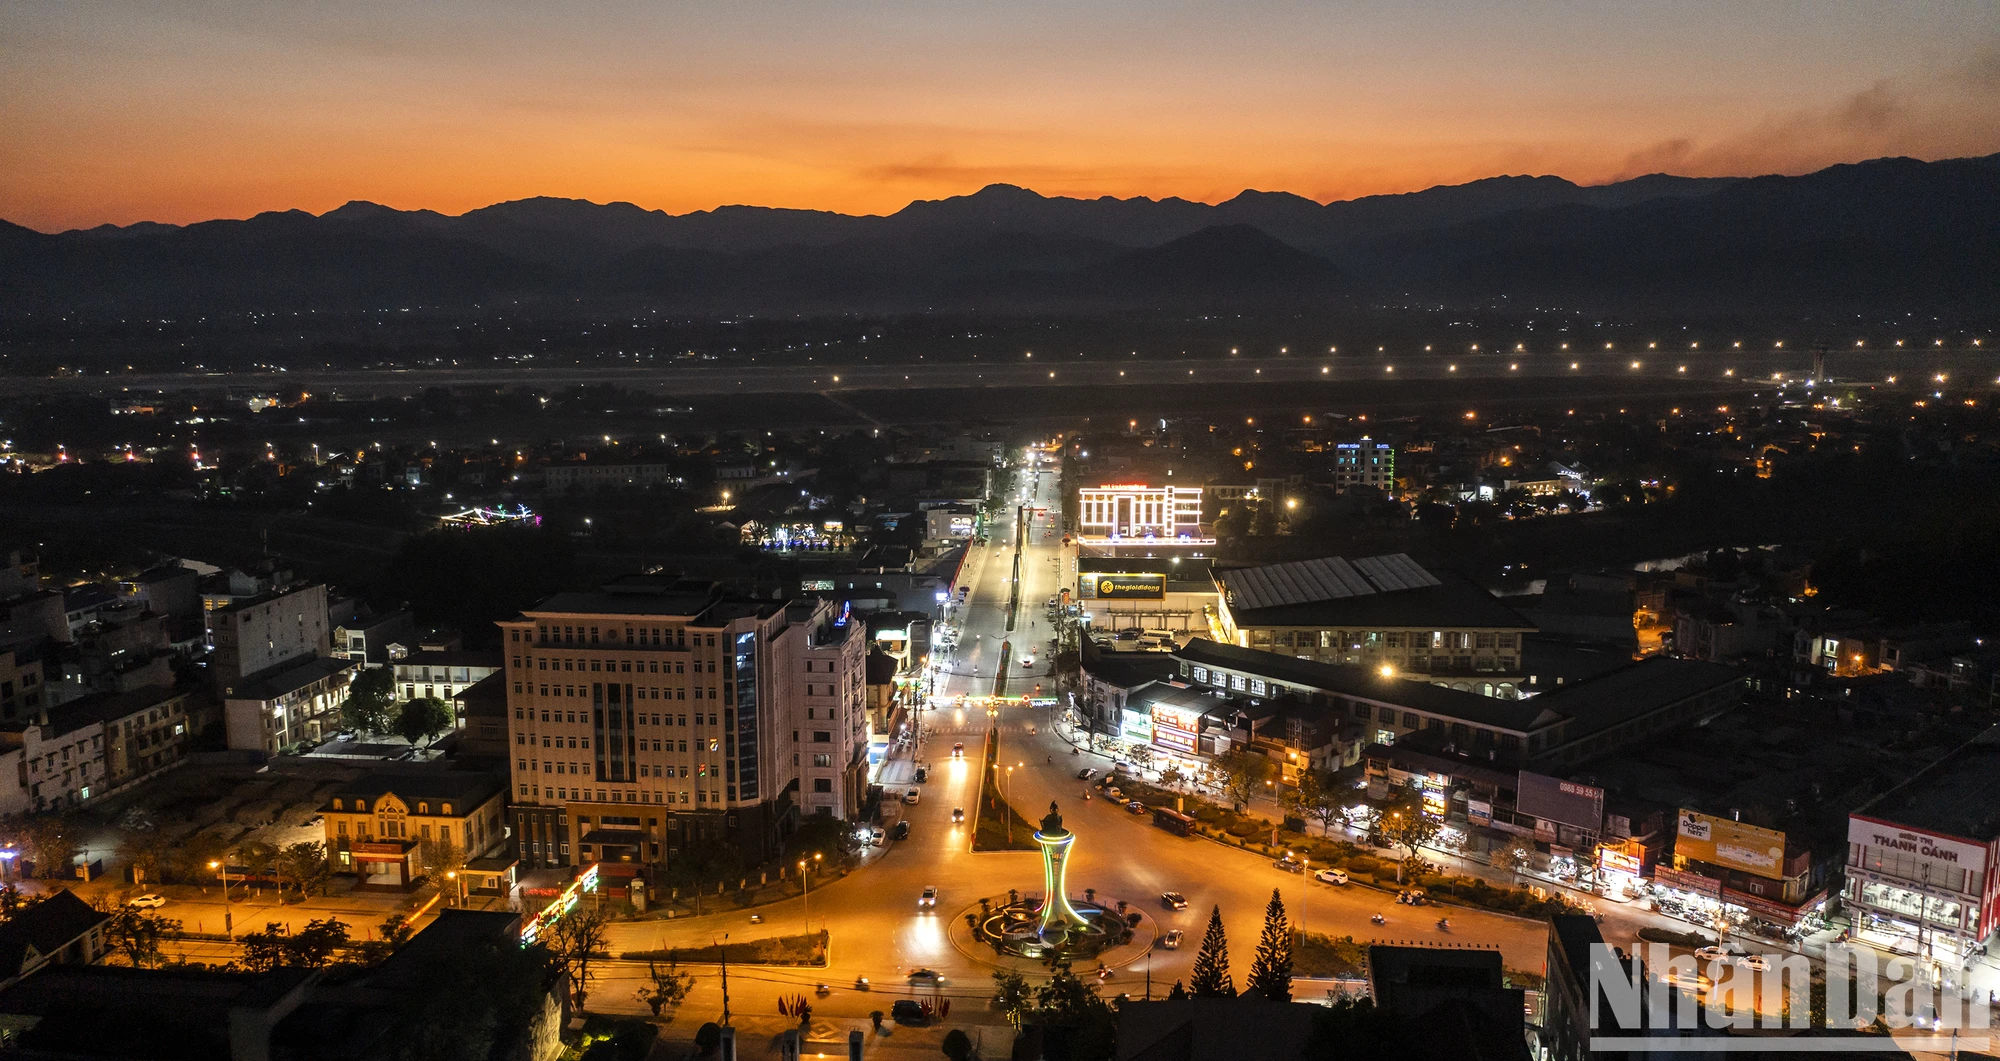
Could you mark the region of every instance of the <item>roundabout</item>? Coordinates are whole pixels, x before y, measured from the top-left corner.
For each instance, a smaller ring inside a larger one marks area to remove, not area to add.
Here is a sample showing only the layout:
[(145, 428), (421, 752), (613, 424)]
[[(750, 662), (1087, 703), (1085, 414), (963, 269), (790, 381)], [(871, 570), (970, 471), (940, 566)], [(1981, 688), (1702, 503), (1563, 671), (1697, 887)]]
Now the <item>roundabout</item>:
[(1094, 890), (1087, 890), (1080, 900), (1067, 894), (1067, 864), (1077, 835), (1064, 827), (1058, 806), (1053, 800), (1034, 837), (1042, 858), (1044, 889), (1040, 895), (1026, 895), (1013, 889), (1004, 897), (983, 898), (960, 913), (951, 927), (952, 942), (969, 958), (998, 967), (1069, 964), (1094, 961), (1107, 968), (1129, 963), (1150, 950), (1156, 934), (1149, 917), (1126, 902), (1099, 903)]

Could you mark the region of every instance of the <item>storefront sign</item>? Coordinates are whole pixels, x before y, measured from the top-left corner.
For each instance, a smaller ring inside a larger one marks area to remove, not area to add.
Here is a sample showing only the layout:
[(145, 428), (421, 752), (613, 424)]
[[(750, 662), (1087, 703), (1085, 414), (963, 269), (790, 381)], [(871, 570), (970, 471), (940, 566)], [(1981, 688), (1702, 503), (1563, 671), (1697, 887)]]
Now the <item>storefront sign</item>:
[(1675, 869), (1662, 865), (1655, 868), (1654, 878), (1655, 883), (1688, 892), (1711, 897), (1719, 897), (1722, 889), (1720, 880), (1697, 873)]
[(1621, 872), (1637, 876), (1641, 871), (1642, 864), (1640, 857), (1609, 847), (1600, 848), (1598, 861), (1600, 873)]
[(1492, 819), (1492, 806), (1490, 802), (1467, 799), (1467, 810), (1468, 820), (1473, 824), (1481, 826), (1491, 825)]
[(1149, 744), (1153, 742), (1155, 730), (1152, 716), (1146, 712), (1124, 709), (1121, 712), (1121, 738), (1130, 743)]
[(1786, 838), (1784, 833), (1712, 816), (1684, 808), (1679, 812), (1675, 851), (1677, 856), (1737, 870), (1773, 879), (1781, 879)]
[(1078, 576), (1079, 597), (1085, 599), (1163, 599), (1165, 576), (1160, 574), (1104, 573), (1083, 573)]
[(1199, 716), (1160, 706), (1154, 706), (1152, 713), (1153, 744), (1158, 747), (1189, 755), (1199, 754)]
[(1522, 770), (1518, 777), (1517, 806), (1520, 813), (1575, 827), (1595, 835), (1602, 829), (1604, 789)]
[(1983, 870), (1987, 855), (1986, 847), (1969, 842), (1917, 831), (1903, 827), (1850, 816), (1849, 842), (1862, 848), (1863, 864), (1873, 867), (1882, 859), (1894, 860), (1898, 856), (1917, 859), (1962, 870), (1977, 871)]

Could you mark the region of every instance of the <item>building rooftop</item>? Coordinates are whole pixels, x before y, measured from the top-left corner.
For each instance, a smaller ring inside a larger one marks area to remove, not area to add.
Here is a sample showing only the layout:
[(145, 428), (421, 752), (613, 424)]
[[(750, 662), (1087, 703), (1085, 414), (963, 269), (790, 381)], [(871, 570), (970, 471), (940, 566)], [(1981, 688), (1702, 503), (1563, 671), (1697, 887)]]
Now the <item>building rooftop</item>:
[(211, 614), (240, 612), (286, 596), (313, 588), (318, 583), (302, 583), (249, 596), (232, 599), (228, 602), (213, 609)]
[[(1385, 579), (1380, 589), (1372, 580), (1356, 578), (1366, 589), (1340, 595), (1324, 595), (1302, 576), (1277, 585), (1270, 577), (1243, 579), (1239, 571), (1270, 572), (1272, 568), (1252, 569), (1217, 569), (1215, 579), (1239, 627), (1324, 627), (1354, 629), (1375, 629), (1400, 627), (1536, 629), (1536, 624), (1479, 586), (1456, 574), (1443, 572), (1432, 575), (1429, 584), (1407, 584), (1395, 588)], [(1272, 565), (1287, 568), (1302, 565)]]
[(2000, 786), (1993, 783), (2000, 774), (2000, 726), (1989, 729), (1899, 785), (1855, 810), (1856, 816), (1987, 844), (2000, 836)]
[(1743, 683), (1743, 674), (1731, 666), (1700, 661), (1665, 657), (1649, 657), (1586, 680), (1544, 692), (1527, 702), (1576, 720), (1567, 735), (1571, 741), (1680, 701)]
[(1439, 585), (1439, 580), (1404, 554), (1399, 553), (1350, 561), (1335, 557), (1226, 569), (1216, 573), (1223, 592), (1233, 606), (1251, 610), (1332, 600)]
[(507, 699), (504, 673), (498, 671), (459, 691), (453, 698), (460, 705), (467, 719), (483, 717), (502, 718), (506, 715)]
[(122, 719), (170, 700), (181, 694), (168, 686), (154, 685), (123, 692), (95, 693), (61, 704), (48, 710), (49, 723), (58, 736), (89, 725)]
[(474, 667), (500, 668), (504, 658), (499, 650), (487, 651), (465, 650), (435, 650), (417, 652), (394, 661), (395, 667), (417, 666)]
[(68, 890), (55, 891), (46, 899), (25, 908), (0, 925), (0, 976), (9, 978), (19, 975), (30, 949), (44, 955), (53, 954), (111, 916), (97, 910)]
[(43, 969), (0, 994), (0, 1014), (39, 1019), (19, 1040), (20, 1056), (150, 1058), (168, 1061), (232, 1057), (232, 1013), (268, 1011), (315, 974), (315, 970), (289, 968), (263, 973), (223, 972), (187, 967), (148, 969), (63, 963)]
[[(389, 793), (403, 799), (450, 800), (461, 804), (462, 809), (469, 810), (506, 789), (505, 778), (482, 771), (439, 770), (384, 770), (364, 774), (333, 791), (332, 797), (351, 799), (373, 799)], [(322, 811), (330, 809), (330, 804), (320, 807)]]
[(226, 694), (230, 700), (274, 700), (355, 666), (353, 661), (327, 657), (315, 657), (299, 664), (233, 688)]
[(1204, 639), (1194, 639), (1172, 656), (1196, 664), (1259, 675), (1272, 682), (1398, 707), (1405, 707), (1478, 725), (1524, 733), (1559, 720), (1563, 716), (1546, 708), (1543, 696), (1527, 700), (1508, 700), (1455, 690), (1420, 681), (1386, 677), (1366, 666), (1317, 662), (1265, 651), (1242, 648)]

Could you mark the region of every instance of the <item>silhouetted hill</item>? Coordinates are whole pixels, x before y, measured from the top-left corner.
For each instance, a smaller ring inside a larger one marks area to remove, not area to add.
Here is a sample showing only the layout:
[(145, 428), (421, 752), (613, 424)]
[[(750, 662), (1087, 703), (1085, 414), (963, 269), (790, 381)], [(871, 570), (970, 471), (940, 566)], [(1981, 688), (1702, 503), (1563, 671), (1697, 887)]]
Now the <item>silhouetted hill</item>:
[(1591, 188), (1553, 177), (1511, 176), (1322, 205), (1292, 194), (1246, 191), (1216, 206), (1179, 199), (1048, 197), (1010, 184), (911, 205), (883, 217), (735, 206), (677, 216), (628, 204), (541, 197), (497, 204), (455, 217), (355, 201), (317, 217), (295, 209), (177, 227), (147, 223), (46, 235), (0, 221), (0, 312), (189, 313), (231, 309), (299, 310), (421, 305), (469, 308), (501, 299), (581, 308), (603, 301), (656, 308), (791, 313), (975, 308), (1008, 311), (1064, 306), (1265, 305), (1377, 290), (1464, 301), (1506, 296), (1595, 309), (1666, 305), (1682, 299), (1732, 311), (1831, 305), (1906, 310), (1989, 304), (2000, 281), (2000, 157), (1927, 163), (1892, 158), (1795, 177), (1693, 179), (1658, 174)]

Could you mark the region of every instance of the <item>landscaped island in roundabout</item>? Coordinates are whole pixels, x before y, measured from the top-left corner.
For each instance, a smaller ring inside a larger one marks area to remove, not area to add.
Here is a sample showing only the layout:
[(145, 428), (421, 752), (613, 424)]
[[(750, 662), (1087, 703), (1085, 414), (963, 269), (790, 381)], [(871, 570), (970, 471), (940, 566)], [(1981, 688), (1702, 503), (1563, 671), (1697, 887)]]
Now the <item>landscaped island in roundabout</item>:
[(1072, 900), (1066, 890), (1067, 860), (1076, 835), (1064, 827), (1056, 802), (1051, 802), (1049, 812), (1034, 835), (1043, 858), (1044, 888), (1042, 897), (1017, 897), (1002, 906), (989, 906), (983, 899), (980, 911), (968, 914), (976, 938), (1002, 953), (1031, 959), (1071, 961), (1094, 958), (1106, 950), (1128, 940), (1141, 915), (1127, 914), (1098, 905), (1090, 895), (1083, 901)]

